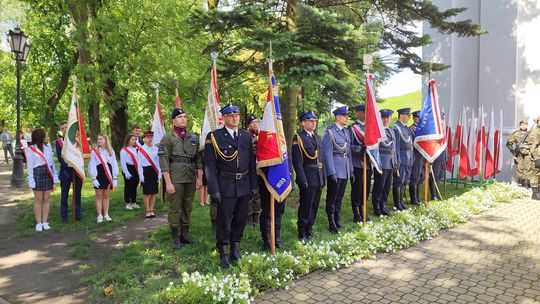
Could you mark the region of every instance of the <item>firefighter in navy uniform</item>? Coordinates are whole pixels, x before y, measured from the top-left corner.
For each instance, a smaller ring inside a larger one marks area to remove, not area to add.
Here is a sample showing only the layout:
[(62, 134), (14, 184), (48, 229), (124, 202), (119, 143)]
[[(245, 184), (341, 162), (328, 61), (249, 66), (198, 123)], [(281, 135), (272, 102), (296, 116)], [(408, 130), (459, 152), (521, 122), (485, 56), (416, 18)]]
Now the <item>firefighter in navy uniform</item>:
[[(363, 174), (365, 147), (364, 141), (365, 127), (365, 105), (360, 105), (356, 107), (358, 118), (356, 122), (352, 125), (348, 127), (351, 135), (351, 140), (352, 162), (354, 170), (354, 182), (351, 182), (351, 202), (353, 214), (353, 222), (363, 222)], [(366, 155), (367, 166), (366, 177), (366, 201), (368, 198), (370, 193), (372, 173), (369, 157)], [(369, 219), (366, 214), (366, 220), (370, 220)]]
[(395, 208), (400, 211), (408, 209), (404, 202), (404, 195), (405, 187), (409, 184), (412, 165), (414, 160), (413, 155), (414, 154), (413, 147), (413, 135), (411, 130), (407, 125), (411, 115), (410, 108), (403, 108), (398, 110), (398, 121), (394, 124), (393, 128), (396, 138), (396, 153), (398, 154), (399, 164), (399, 174), (394, 174), (393, 181), (393, 190), (392, 190)]
[(379, 149), (382, 173), (380, 173), (376, 170), (374, 170), (374, 185), (372, 193), (372, 201), (375, 215), (379, 216), (383, 215), (387, 216), (392, 214), (385, 207), (392, 182), (393, 172), (399, 171), (399, 159), (398, 161), (399, 154), (396, 153), (396, 137), (393, 129), (388, 127), (390, 122), (393, 111), (388, 109), (380, 110), (383, 124), (385, 128), (386, 140), (380, 142)]
[(322, 153), (322, 145), (321, 138), (316, 134), (317, 120), (317, 116), (311, 111), (300, 115), (299, 119), (302, 124), (302, 130), (293, 137), (292, 148), (292, 158), (293, 164), (296, 174), (296, 182), (299, 188), (300, 203), (298, 211), (298, 219), (297, 223), (299, 240), (304, 240), (314, 236), (313, 229), (320, 201), (322, 189), (325, 186), (326, 176)]
[[(423, 170), (422, 170), (425, 160), (415, 147), (414, 152), (413, 161), (409, 183), (409, 188), (410, 200), (411, 204), (416, 205), (420, 205), (421, 201), (419, 191), (420, 184), (423, 179)], [(416, 111), (412, 113), (413, 117), (413, 124), (409, 127), (413, 135), (413, 142), (419, 118), (420, 111)]]
[(348, 110), (346, 106), (337, 108), (333, 112), (336, 122), (326, 129), (322, 139), (322, 150), (326, 170), (328, 187), (326, 198), (326, 209), (329, 225), (329, 231), (336, 234), (342, 226), (340, 218), (341, 205), (348, 179), (354, 179), (351, 155), (351, 136), (348, 129), (345, 127), (348, 121)]
[[(204, 168), (211, 200), (217, 205), (217, 227), (216, 231), (217, 247), (220, 257), (220, 267), (225, 268), (230, 267), (230, 263), (240, 259), (240, 242), (242, 238), (248, 215), (249, 204), (250, 198), (257, 194), (258, 190), (255, 155), (252, 148), (252, 138), (248, 131), (238, 128), (240, 122), (239, 115), (239, 108), (235, 105), (228, 105), (221, 109), (225, 126), (208, 134), (205, 141), (204, 160)], [(226, 255), (230, 244), (230, 256)]]

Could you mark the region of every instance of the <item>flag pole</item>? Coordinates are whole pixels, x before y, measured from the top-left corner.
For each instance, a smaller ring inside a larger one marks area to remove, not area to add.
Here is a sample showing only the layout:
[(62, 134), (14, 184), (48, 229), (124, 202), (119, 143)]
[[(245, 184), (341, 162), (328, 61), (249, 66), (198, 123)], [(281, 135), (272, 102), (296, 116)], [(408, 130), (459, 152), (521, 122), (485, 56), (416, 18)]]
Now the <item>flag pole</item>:
[[(158, 185), (160, 199), (160, 203), (163, 204), (163, 194), (164, 196), (163, 187), (163, 179), (158, 177), (159, 182)], [(155, 91), (156, 95), (156, 107), (157, 107), (159, 100), (159, 87), (157, 83), (153, 83), (153, 85), (152, 86)]]
[(366, 206), (367, 196), (367, 180), (366, 182), (367, 176), (367, 160), (366, 153), (368, 152), (364, 152), (363, 159), (363, 206), (363, 222), (365, 225), (367, 218), (367, 210)]
[[(275, 255), (276, 248), (275, 247), (275, 198), (272, 194), (270, 200), (270, 231), (271, 251), (272, 255)], [(272, 41), (270, 41), (269, 46), (269, 59), (270, 65), (273, 69), (272, 64)], [(269, 84), (271, 87), (272, 83), (271, 74), (270, 68), (269, 70)]]
[[(76, 206), (76, 200), (75, 202), (76, 196), (75, 198), (76, 193), (75, 174), (74, 169), (72, 169), (72, 183), (73, 187), (72, 192), (72, 224), (74, 224), (76, 220), (75, 210)], [(77, 82), (77, 78), (74, 74), (72, 77), (73, 87), (73, 94), (75, 94), (76, 96)], [(76, 97), (76, 99), (77, 105), (76, 103), (77, 108), (79, 107), (78, 103), (78, 99)], [(82, 144), (82, 140), (79, 140), (81, 144)]]
[(428, 166), (429, 168), (428, 161), (426, 158), (425, 164), (425, 168), (424, 187), (424, 205), (427, 209), (428, 193), (428, 183), (429, 173)]

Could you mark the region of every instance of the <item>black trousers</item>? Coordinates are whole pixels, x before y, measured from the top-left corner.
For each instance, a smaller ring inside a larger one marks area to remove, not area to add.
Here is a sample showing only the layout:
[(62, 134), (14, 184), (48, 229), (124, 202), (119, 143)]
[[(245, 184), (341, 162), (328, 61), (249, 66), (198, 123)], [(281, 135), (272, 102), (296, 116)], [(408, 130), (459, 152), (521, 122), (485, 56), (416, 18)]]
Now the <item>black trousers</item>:
[(342, 201), (345, 191), (347, 183), (347, 179), (341, 179), (337, 178), (337, 183), (332, 181), (331, 179), (327, 179), (328, 186), (326, 200), (326, 211), (327, 215), (331, 215), (337, 213), (339, 214), (341, 210), (341, 205)]
[(314, 187), (300, 188), (300, 203), (298, 211), (298, 221), (297, 223), (299, 231), (306, 230), (310, 230), (313, 226), (315, 222), (317, 213), (319, 206), (322, 191), (322, 187)]
[(139, 184), (139, 176), (136, 170), (134, 165), (131, 165), (127, 164), (127, 168), (130, 174), (131, 174), (131, 178), (129, 180), (125, 177), (124, 173), (122, 173), (124, 177), (124, 201), (126, 204), (130, 203), (134, 203), (136, 202), (137, 192), (137, 188)]
[[(354, 167), (354, 175), (355, 179), (354, 183), (351, 183), (351, 203), (354, 213), (354, 208), (363, 208), (363, 168), (358, 168)], [(366, 202), (369, 198), (371, 185), (372, 172), (369, 168), (366, 173)]]
[(75, 209), (76, 219), (80, 220), (82, 216), (81, 205), (81, 200), (82, 182), (76, 173), (73, 182), (73, 169), (69, 168), (65, 174), (63, 169), (60, 174), (61, 200), (61, 209), (60, 207), (61, 215), (61, 219), (65, 221), (68, 219), (68, 211), (71, 200), (69, 200), (69, 192), (72, 182), (74, 185), (74, 191), (76, 192), (75, 201)]
[[(265, 186), (264, 182), (259, 182), (259, 189), (261, 205), (261, 211), (259, 219), (260, 229), (262, 238), (264, 243), (268, 245), (270, 244), (271, 220), (270, 208), (271, 198), (272, 200), (270, 193)], [(279, 203), (274, 200), (274, 205), (275, 227), (274, 231), (276, 238), (276, 244), (279, 243), (282, 218), (285, 210), (285, 206), (286, 200), (282, 201), (284, 202)]]
[(383, 207), (387, 200), (391, 185), (392, 185), (392, 169), (382, 169), (382, 174), (380, 174), (375, 169), (374, 179), (374, 183), (372, 197), (372, 202), (375, 209)]
[(217, 246), (223, 246), (228, 245), (232, 242), (240, 242), (242, 238), (247, 219), (248, 214), (249, 194), (241, 197), (223, 197), (217, 208), (217, 231), (216, 235), (217, 241)]

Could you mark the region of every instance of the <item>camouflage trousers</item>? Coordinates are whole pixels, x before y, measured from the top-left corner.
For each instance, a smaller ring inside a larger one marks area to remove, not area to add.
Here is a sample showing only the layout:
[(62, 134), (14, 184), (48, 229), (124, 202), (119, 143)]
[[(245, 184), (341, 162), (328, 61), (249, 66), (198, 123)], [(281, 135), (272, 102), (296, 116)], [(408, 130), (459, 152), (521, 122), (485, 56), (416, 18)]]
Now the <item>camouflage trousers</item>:
[(535, 168), (535, 164), (533, 159), (531, 155), (529, 154), (530, 155), (525, 155), (523, 158), (523, 163), (522, 167), (524, 171), (523, 178), (527, 179), (530, 181), (531, 187), (535, 188), (539, 186), (540, 174), (540, 169)]

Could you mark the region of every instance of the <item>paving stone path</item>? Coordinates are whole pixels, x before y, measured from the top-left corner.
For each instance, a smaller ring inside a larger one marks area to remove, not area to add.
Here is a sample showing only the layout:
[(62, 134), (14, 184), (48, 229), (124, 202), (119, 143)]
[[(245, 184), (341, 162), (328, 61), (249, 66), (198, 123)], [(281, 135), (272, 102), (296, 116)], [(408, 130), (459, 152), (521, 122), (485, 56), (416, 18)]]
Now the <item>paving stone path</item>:
[(261, 304), (274, 303), (466, 303), (540, 303), (540, 202), (524, 199), (501, 205), (476, 217), (469, 222), (443, 232), (434, 239), (422, 243), (418, 246), (393, 254), (377, 254), (377, 259), (361, 261), (348, 268), (333, 272), (316, 272), (299, 280), (288, 290), (270, 292), (259, 297), (254, 301)]

